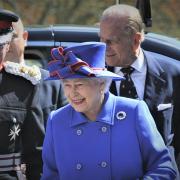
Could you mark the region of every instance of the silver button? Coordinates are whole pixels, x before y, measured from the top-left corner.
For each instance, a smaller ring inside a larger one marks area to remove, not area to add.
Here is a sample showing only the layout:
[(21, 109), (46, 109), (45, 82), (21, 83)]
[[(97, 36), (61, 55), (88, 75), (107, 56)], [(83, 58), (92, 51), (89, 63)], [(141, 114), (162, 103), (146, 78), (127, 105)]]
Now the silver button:
[(81, 129), (77, 129), (76, 133), (79, 137), (82, 133), (82, 130)]
[(76, 165), (76, 169), (79, 170), (82, 168), (82, 164), (78, 163)]
[(103, 161), (101, 163), (101, 167), (103, 168), (107, 167), (107, 162)]
[(13, 123), (16, 123), (17, 121), (16, 117), (12, 117)]
[(107, 132), (107, 127), (103, 126), (101, 129), (101, 130), (103, 133)]

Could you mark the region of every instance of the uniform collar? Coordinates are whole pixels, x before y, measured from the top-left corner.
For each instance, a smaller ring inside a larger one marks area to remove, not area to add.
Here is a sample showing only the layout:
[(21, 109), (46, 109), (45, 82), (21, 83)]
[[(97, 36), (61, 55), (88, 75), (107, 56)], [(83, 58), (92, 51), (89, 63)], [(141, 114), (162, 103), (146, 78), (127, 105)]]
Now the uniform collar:
[[(97, 117), (96, 121), (93, 122), (99, 122), (100, 122), (112, 125), (114, 124), (114, 118), (115, 104), (115, 100), (114, 95), (110, 94), (112, 93), (109, 93), (109, 92), (105, 94), (105, 97), (103, 105), (101, 110), (98, 116)], [(70, 124), (71, 127), (82, 124), (90, 122), (92, 122), (93, 121), (88, 120), (82, 113), (76, 112), (73, 108), (72, 115), (72, 116)]]

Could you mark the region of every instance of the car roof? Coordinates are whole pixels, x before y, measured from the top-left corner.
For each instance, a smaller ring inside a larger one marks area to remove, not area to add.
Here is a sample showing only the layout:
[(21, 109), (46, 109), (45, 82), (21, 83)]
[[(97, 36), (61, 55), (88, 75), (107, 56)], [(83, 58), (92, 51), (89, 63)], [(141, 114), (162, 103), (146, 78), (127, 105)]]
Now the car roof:
[[(65, 46), (65, 47), (74, 43), (89, 41), (99, 41), (99, 35), (98, 37), (99, 29), (99, 28), (95, 26), (72, 25), (51, 25), (49, 26), (48, 26), (26, 27), (26, 29), (29, 33), (28, 46), (41, 47), (46, 46), (48, 47)], [(153, 33), (146, 33), (144, 42), (142, 44), (142, 48), (146, 50), (154, 52), (165, 55), (178, 60), (180, 59), (180, 41), (177, 39)]]

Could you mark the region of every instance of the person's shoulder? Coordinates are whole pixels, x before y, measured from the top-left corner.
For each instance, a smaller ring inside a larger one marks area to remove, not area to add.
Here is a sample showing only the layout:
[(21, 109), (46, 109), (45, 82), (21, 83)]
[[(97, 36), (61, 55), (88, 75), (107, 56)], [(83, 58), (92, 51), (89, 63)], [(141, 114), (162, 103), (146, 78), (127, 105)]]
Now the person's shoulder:
[(45, 69), (41, 68), (40, 69), (40, 70), (42, 78), (42, 83), (53, 86), (60, 86), (61, 85), (61, 81), (59, 80), (47, 80), (45, 79), (49, 77), (49, 71)]
[(178, 60), (164, 55), (153, 52), (148, 51), (144, 51), (145, 56), (148, 58), (154, 58), (154, 59), (162, 64), (170, 64), (176, 66), (180, 66), (180, 61)]
[[(145, 101), (136, 99), (129, 98), (118, 96), (116, 96), (115, 99), (116, 99), (115, 108), (114, 114), (115, 114), (117, 119), (124, 119), (128, 114), (128, 117), (132, 117), (136, 115), (137, 115), (138, 111), (140, 111), (145, 108), (147, 109), (147, 103), (146, 105)], [(142, 113), (144, 113), (143, 110)]]
[(58, 109), (53, 112), (53, 116), (55, 116), (61, 114), (67, 114), (73, 110), (72, 106), (69, 104), (66, 105)]
[(71, 104), (68, 104), (58, 109), (51, 112), (49, 117), (50, 117), (49, 119), (54, 122), (57, 122), (62, 121), (60, 122), (64, 121), (62, 120), (67, 121), (67, 116), (68, 118), (71, 114), (73, 110), (73, 108), (69, 105)]
[(152, 52), (144, 51), (145, 56), (147, 60), (148, 64), (150, 64), (157, 67), (161, 67), (167, 74), (170, 74), (175, 76), (180, 75), (180, 61), (177, 60), (170, 57), (165, 56), (157, 53)]
[(27, 81), (31, 83), (33, 85), (39, 84), (41, 79), (41, 74), (39, 68), (35, 66), (28, 66), (24, 64), (15, 63), (13, 62), (7, 61), (7, 62), (3, 64), (4, 68), (4, 71), (12, 77), (13, 79), (17, 79), (19, 81), (21, 80), (25, 82)]
[(49, 71), (45, 70), (47, 69), (40, 68), (41, 75), (43, 79), (48, 77), (49, 75)]
[(117, 109), (122, 108), (135, 108), (139, 102), (140, 100), (129, 98), (124, 97), (120, 96), (116, 96), (112, 94), (111, 93), (110, 98), (114, 97), (115, 98), (115, 102), (116, 104), (115, 105)]

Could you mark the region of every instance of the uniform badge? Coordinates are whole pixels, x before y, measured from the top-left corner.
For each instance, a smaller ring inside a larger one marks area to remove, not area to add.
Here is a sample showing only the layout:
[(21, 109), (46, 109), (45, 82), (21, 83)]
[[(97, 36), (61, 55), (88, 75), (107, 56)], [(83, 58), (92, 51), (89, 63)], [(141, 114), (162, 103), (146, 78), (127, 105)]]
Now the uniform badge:
[(16, 136), (19, 136), (19, 133), (21, 129), (20, 129), (19, 125), (16, 126), (15, 124), (11, 130), (10, 128), (10, 132), (8, 136), (12, 137), (10, 138), (10, 142), (11, 141), (16, 139)]
[(116, 117), (118, 120), (122, 120), (126, 118), (126, 113), (123, 111), (119, 111), (118, 113), (117, 111)]

